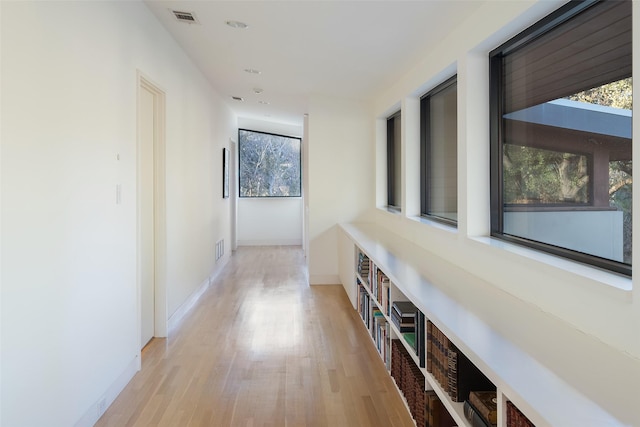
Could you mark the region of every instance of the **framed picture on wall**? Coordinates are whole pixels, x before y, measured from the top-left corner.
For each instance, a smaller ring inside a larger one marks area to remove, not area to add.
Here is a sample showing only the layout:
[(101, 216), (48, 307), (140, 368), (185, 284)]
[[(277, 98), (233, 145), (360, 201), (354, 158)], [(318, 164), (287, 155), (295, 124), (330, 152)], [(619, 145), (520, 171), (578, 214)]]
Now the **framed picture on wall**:
[(223, 198), (229, 198), (229, 151), (227, 148), (223, 148), (223, 163), (222, 167), (223, 175)]

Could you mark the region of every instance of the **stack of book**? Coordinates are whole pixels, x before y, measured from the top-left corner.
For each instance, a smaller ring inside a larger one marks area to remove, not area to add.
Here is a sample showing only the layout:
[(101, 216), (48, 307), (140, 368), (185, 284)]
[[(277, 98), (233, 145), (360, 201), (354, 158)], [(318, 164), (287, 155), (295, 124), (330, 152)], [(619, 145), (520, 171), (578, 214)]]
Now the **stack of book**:
[(400, 379), (402, 376), (402, 359), (400, 353), (402, 345), (398, 339), (391, 339), (391, 367), (390, 374), (397, 384), (399, 384)]
[(490, 381), (447, 337), (430, 321), (427, 321), (427, 371), (431, 373), (440, 384), (442, 388), (451, 398), (453, 402), (463, 402), (469, 398), (469, 392), (473, 390), (495, 390), (495, 386)]
[(376, 285), (373, 290), (374, 295), (380, 305), (384, 310), (386, 315), (390, 315), (389, 299), (390, 293), (390, 281), (388, 277), (380, 270), (376, 268)]
[(413, 303), (406, 301), (396, 301), (392, 303), (391, 314), (391, 319), (401, 333), (403, 337), (418, 357), (420, 367), (424, 368), (426, 359), (425, 342), (425, 317), (421, 311), (417, 309)]
[(358, 289), (358, 312), (363, 320), (368, 330), (370, 327), (371, 303), (369, 294), (365, 288), (359, 280), (357, 281)]
[(389, 333), (389, 325), (383, 314), (378, 308), (373, 308), (373, 326), (371, 329), (371, 333), (377, 348), (387, 368), (390, 369), (390, 363), (389, 340), (388, 341)]
[(497, 424), (497, 397), (495, 391), (470, 391), (469, 398), (464, 404), (464, 412), (465, 416), (470, 422), (472, 427), (495, 427)]
[(358, 251), (357, 271), (363, 281), (365, 281), (368, 286), (369, 284), (370, 260), (364, 253)]
[(414, 362), (412, 358), (404, 346), (397, 340), (392, 340), (392, 353), (391, 374), (400, 390), (405, 398), (411, 414), (418, 426), (424, 426), (426, 422), (424, 408), (426, 404), (424, 392), (425, 386), (425, 379), (424, 375), (420, 369)]
[(533, 423), (512, 403), (509, 401), (507, 401), (507, 427), (535, 427)]
[(394, 301), (392, 305), (391, 314), (391, 320), (397, 327), (401, 333), (415, 333), (415, 321), (417, 309), (414, 304), (409, 301)]

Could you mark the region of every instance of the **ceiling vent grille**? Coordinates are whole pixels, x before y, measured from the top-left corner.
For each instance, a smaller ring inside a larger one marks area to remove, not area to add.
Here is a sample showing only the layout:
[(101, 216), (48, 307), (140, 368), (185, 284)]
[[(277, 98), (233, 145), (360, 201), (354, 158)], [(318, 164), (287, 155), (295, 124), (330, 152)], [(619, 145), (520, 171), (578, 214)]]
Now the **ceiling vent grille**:
[(192, 24), (199, 24), (198, 20), (193, 12), (189, 12), (174, 10), (170, 10), (173, 14), (177, 21)]

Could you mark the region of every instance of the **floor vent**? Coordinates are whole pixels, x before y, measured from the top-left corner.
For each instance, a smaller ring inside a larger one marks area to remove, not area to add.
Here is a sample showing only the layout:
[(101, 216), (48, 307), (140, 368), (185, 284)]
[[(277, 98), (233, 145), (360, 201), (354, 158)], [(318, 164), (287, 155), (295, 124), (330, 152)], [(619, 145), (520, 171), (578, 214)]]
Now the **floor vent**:
[(217, 242), (216, 241), (215, 250), (215, 258), (216, 262), (221, 258), (224, 256), (225, 249), (224, 246), (224, 239), (222, 239)]
[(171, 11), (178, 22), (185, 22), (191, 24), (199, 24), (199, 22), (193, 12), (187, 12), (183, 11), (171, 10)]

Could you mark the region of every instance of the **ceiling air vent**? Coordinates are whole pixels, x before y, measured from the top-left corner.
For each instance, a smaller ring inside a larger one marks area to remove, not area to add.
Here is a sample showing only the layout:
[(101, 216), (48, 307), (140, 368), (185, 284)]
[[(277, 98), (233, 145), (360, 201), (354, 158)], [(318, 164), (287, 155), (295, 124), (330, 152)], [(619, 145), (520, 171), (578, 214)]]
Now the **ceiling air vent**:
[(178, 22), (185, 22), (191, 24), (199, 24), (199, 22), (193, 12), (188, 12), (175, 10), (171, 10), (171, 11)]

